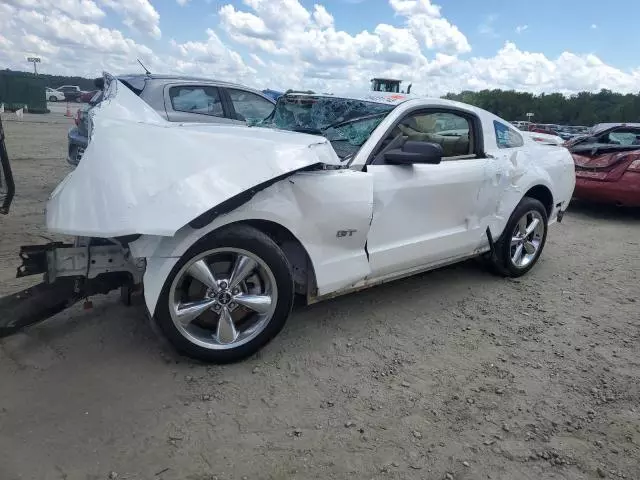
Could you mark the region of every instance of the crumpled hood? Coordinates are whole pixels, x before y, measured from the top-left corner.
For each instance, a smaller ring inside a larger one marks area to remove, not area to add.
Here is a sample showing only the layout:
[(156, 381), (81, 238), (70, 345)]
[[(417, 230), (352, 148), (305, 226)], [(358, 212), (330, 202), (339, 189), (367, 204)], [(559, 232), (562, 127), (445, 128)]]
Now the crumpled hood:
[(342, 165), (328, 141), (322, 137), (291, 132), (241, 126), (229, 126), (210, 124), (181, 124), (168, 122), (120, 82), (112, 78), (105, 88), (105, 100), (91, 111), (92, 123), (90, 142), (78, 167), (53, 192), (47, 205), (46, 221), (49, 231), (72, 235), (106, 237), (139, 234), (170, 236), (198, 216), (244, 192), (304, 168), (319, 164)]

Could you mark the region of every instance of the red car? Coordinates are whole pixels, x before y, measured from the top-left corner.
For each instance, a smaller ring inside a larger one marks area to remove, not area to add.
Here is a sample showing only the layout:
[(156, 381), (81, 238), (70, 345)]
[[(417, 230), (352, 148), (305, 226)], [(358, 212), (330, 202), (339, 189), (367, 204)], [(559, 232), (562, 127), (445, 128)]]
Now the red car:
[(566, 143), (573, 156), (576, 170), (576, 184), (574, 194), (574, 198), (631, 207), (640, 207), (640, 123), (610, 123), (594, 125), (588, 136), (583, 136)]
[(82, 92), (79, 98), (81, 102), (88, 103), (99, 90), (94, 90), (90, 91)]

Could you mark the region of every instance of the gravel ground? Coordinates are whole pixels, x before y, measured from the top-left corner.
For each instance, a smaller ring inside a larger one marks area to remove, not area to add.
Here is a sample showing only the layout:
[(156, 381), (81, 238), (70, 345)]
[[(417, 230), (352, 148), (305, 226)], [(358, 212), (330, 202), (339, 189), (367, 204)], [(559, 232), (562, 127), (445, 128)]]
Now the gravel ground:
[[(640, 213), (574, 205), (561, 225), (553, 226), (542, 259), (532, 272), (520, 280), (505, 280), (489, 275), (473, 261), (298, 310), (281, 335), (253, 359), (226, 367), (199, 365), (176, 355), (154, 331), (141, 308), (120, 306), (117, 295), (95, 299), (92, 311), (78, 306), (28, 331), (0, 341), (0, 479), (116, 479), (201, 480), (220, 479), (531, 479), (640, 478), (640, 288)], [(0, 295), (27, 285), (14, 279), (18, 245), (46, 242), (42, 211), (47, 195), (69, 170), (64, 160), (67, 130), (72, 123), (59, 112), (44, 116), (26, 115), (21, 123), (4, 116), (18, 192), (12, 215), (0, 219)]]

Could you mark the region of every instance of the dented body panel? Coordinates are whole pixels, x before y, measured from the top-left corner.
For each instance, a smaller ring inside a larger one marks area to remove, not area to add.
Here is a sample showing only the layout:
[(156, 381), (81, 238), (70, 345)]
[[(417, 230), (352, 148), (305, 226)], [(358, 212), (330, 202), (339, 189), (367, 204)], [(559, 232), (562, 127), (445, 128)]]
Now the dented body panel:
[[(499, 148), (493, 122), (506, 122), (487, 112), (468, 105), (437, 99), (421, 99), (406, 95), (365, 97), (367, 101), (377, 101), (394, 106), (352, 158), (342, 162), (325, 137), (263, 128), (172, 124), (166, 121), (115, 79), (110, 83), (106, 100), (93, 110), (91, 141), (78, 168), (55, 190), (47, 206), (47, 226), (52, 232), (105, 238), (138, 235), (127, 247), (133, 257), (147, 261), (143, 284), (148, 311), (155, 312), (160, 294), (175, 265), (194, 243), (221, 228), (239, 222), (269, 222), (287, 230), (304, 250), (309, 263), (291, 265), (308, 277), (308, 300), (330, 296), (479, 254), (490, 249), (488, 231), (495, 240), (500, 237), (514, 208), (532, 188), (547, 189), (551, 200), (548, 206), (550, 223), (568, 206), (575, 183), (573, 162), (566, 148), (542, 145), (523, 135), (520, 148)], [(405, 165), (371, 164), (372, 153), (396, 122), (417, 109), (451, 109), (472, 115), (478, 122), (478, 155), (447, 159), (441, 163)]]
[(339, 160), (327, 140), (321, 137), (268, 129), (208, 124), (179, 124), (165, 121), (148, 105), (122, 84), (113, 80), (103, 102), (92, 110), (91, 138), (81, 163), (54, 191), (47, 205), (46, 224), (49, 231), (81, 236), (114, 237), (135, 234), (172, 236), (185, 225), (210, 209), (250, 189), (292, 172), (319, 164), (340, 165)]
[(147, 258), (147, 269), (144, 280), (146, 301), (149, 311), (153, 312), (165, 279), (185, 251), (199, 239), (226, 225), (249, 220), (261, 220), (275, 223), (285, 228), (299, 240), (309, 257), (314, 274), (318, 294), (323, 295), (349, 286), (371, 273), (365, 249), (373, 208), (373, 183), (371, 174), (347, 170), (301, 172), (279, 182), (256, 194), (250, 201), (233, 211), (217, 218), (204, 228), (194, 229), (187, 225), (173, 237), (145, 236), (130, 245), (134, 256)]

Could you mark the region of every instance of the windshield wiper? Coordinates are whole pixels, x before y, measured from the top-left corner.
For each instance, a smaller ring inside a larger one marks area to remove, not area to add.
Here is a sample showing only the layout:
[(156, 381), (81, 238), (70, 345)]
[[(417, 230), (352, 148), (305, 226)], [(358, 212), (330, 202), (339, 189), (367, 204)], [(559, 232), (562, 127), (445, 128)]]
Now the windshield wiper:
[(291, 129), (291, 131), (297, 132), (300, 133), (306, 133), (311, 134), (322, 135), (323, 131), (319, 129), (315, 128), (297, 127)]
[(339, 121), (322, 128), (322, 132), (325, 132), (331, 128), (335, 128), (352, 123), (369, 119), (376, 118), (382, 116), (386, 116), (390, 111), (385, 111), (383, 112), (379, 112), (374, 114), (370, 114), (345, 120)]

